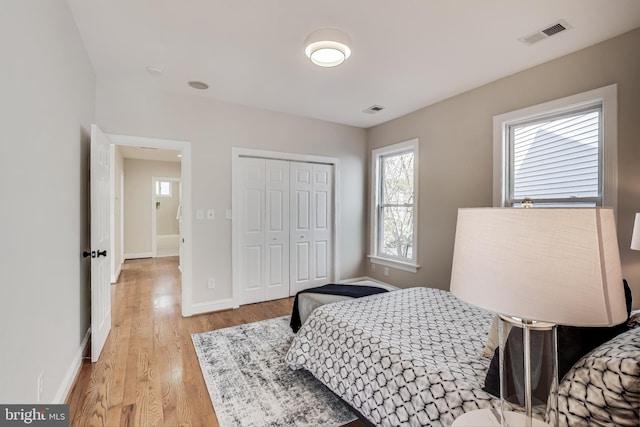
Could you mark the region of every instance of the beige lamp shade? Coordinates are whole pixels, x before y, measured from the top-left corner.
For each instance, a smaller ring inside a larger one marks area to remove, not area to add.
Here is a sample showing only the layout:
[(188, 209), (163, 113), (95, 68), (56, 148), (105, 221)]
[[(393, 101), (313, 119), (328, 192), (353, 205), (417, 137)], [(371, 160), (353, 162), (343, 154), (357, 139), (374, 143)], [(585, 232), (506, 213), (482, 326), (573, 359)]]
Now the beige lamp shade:
[(472, 208), (459, 210), (455, 242), (451, 282), (451, 292), (464, 301), (493, 312), (522, 319), (577, 326), (609, 326), (626, 321), (627, 315), (614, 215), (612, 209), (606, 208)]
[(633, 250), (640, 250), (640, 213), (636, 213), (635, 218), (633, 230), (631, 243), (630, 248)]

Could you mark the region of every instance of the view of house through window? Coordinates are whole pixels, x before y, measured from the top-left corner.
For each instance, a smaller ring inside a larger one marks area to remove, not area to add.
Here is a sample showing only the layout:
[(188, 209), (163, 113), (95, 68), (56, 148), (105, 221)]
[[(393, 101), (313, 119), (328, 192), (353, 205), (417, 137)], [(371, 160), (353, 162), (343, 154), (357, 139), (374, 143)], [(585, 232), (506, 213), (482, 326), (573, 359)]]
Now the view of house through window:
[(553, 206), (594, 206), (602, 204), (601, 153), (602, 138), (601, 125), (601, 103), (586, 108), (563, 113), (541, 120), (536, 120), (515, 124), (509, 126), (509, 164), (507, 205), (516, 206), (525, 198), (533, 201), (534, 205)]
[(494, 139), (494, 183), (493, 194), (494, 206), (521, 207), (523, 201), (531, 202), (534, 207), (589, 207), (602, 206), (617, 209), (617, 85), (611, 85), (498, 115), (493, 117)]

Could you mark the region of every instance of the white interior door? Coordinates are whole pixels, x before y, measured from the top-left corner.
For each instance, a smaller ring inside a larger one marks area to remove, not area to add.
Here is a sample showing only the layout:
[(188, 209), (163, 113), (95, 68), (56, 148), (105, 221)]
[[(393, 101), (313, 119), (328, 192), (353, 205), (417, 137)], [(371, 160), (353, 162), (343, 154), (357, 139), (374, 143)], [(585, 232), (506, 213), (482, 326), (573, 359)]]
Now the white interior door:
[(290, 168), (291, 225), (290, 229), (291, 257), (290, 295), (294, 295), (299, 291), (328, 283), (331, 279), (332, 273), (331, 261), (333, 256), (332, 251), (332, 167), (328, 165), (292, 162)]
[(333, 278), (333, 165), (243, 157), (238, 160), (238, 172), (235, 179), (236, 187), (234, 191), (238, 209), (236, 234), (238, 243), (238, 268), (237, 272), (239, 297), (239, 305), (247, 304), (286, 297), (304, 289), (329, 283)]
[(284, 298), (289, 296), (289, 162), (278, 160), (265, 160), (266, 170), (266, 212), (266, 285), (265, 300), (270, 300)]
[(244, 158), (241, 162), (242, 195), (240, 204), (241, 256), (239, 260), (241, 291), (240, 304), (245, 304), (289, 297), (289, 165), (287, 161)]
[(314, 164), (312, 169), (313, 189), (313, 208), (314, 212), (312, 226), (312, 230), (313, 238), (312, 242), (314, 250), (313, 270), (314, 274), (312, 278), (315, 286), (328, 283), (332, 278), (332, 265), (333, 229), (332, 224), (333, 202), (332, 191), (333, 186), (332, 179), (332, 166), (321, 164)]
[(265, 159), (246, 158), (241, 160), (241, 183), (242, 193), (240, 203), (240, 214), (239, 218), (240, 224), (241, 254), (239, 260), (240, 284), (241, 282), (240, 304), (247, 304), (264, 301), (265, 293), (264, 283), (266, 274), (264, 261), (265, 257)]
[(91, 237), (91, 362), (97, 362), (111, 329), (110, 259), (111, 254), (107, 252), (110, 248), (110, 141), (94, 123), (91, 128), (90, 183)]

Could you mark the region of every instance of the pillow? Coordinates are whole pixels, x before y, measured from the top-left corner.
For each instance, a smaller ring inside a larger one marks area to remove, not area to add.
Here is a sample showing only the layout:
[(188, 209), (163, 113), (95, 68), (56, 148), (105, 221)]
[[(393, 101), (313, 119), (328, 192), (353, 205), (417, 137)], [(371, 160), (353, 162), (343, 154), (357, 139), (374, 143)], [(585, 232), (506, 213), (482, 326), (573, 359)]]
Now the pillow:
[[(612, 327), (573, 327), (561, 325), (557, 327), (558, 368), (558, 380), (560, 381), (576, 362), (583, 356), (600, 345), (628, 330), (627, 321)], [(531, 357), (533, 400), (539, 403), (545, 402), (548, 395), (549, 384), (543, 380), (550, 377), (547, 373), (551, 365), (551, 334), (544, 331), (531, 331)], [(505, 370), (509, 373), (506, 382), (505, 398), (514, 403), (523, 404), (523, 383), (524, 385), (522, 362), (522, 334), (520, 328), (513, 328), (509, 334), (505, 347)], [(498, 398), (500, 394), (499, 349), (496, 349), (485, 379), (485, 387), (482, 389)], [(632, 302), (631, 293), (627, 281), (623, 280), (627, 312), (630, 316)]]
[[(640, 328), (635, 328), (621, 334), (600, 346), (579, 360), (569, 371), (559, 385), (558, 394), (559, 426), (631, 426), (636, 427), (640, 425)], [(554, 411), (550, 410), (547, 416), (552, 416)]]
[[(489, 331), (486, 345), (485, 346), (482, 351), (482, 356), (487, 357), (493, 357), (495, 351), (499, 344), (499, 315), (495, 314), (493, 318)], [(503, 326), (505, 336), (509, 336), (508, 335), (512, 326), (510, 323), (505, 322)]]

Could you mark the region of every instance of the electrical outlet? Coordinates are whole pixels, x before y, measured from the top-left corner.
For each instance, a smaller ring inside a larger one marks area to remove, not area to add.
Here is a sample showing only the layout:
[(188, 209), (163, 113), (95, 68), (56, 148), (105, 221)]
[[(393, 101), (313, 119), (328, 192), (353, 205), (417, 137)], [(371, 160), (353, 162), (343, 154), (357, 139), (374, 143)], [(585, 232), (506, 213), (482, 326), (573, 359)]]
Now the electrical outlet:
[(211, 289), (215, 289), (215, 278), (209, 278), (208, 281), (208, 288)]
[(37, 380), (37, 390), (36, 403), (40, 403), (42, 394), (43, 394), (44, 390), (44, 371), (42, 371), (38, 377)]
[(385, 276), (389, 276), (389, 269), (388, 267), (384, 267), (384, 274)]

